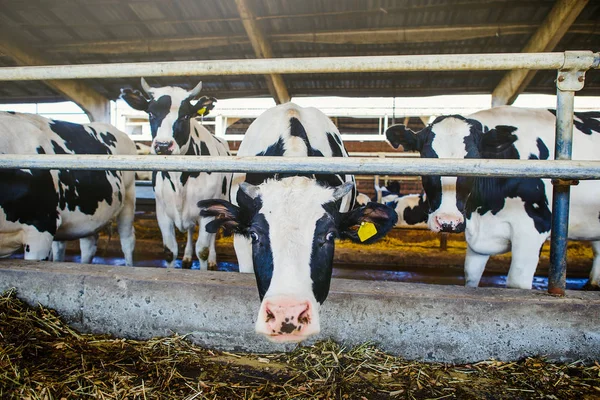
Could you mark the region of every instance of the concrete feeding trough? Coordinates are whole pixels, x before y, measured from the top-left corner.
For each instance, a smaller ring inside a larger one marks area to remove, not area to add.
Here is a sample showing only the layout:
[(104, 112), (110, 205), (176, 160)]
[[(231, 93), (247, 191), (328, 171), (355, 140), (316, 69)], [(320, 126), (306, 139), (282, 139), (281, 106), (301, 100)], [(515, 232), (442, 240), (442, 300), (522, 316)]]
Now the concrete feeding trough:
[[(557, 298), (540, 291), (491, 288), (468, 289), (463, 287), (338, 279), (333, 279), (330, 294), (321, 311), (322, 332), (312, 340), (330, 339), (350, 346), (372, 341), (386, 351), (410, 359), (443, 362), (463, 363), (493, 358), (507, 361), (538, 355), (561, 361), (600, 359), (600, 292), (567, 291), (566, 298)], [(84, 332), (107, 333), (120, 337), (139, 339), (176, 334), (185, 335), (195, 343), (215, 349), (257, 352), (267, 352), (293, 349), (296, 345), (275, 345), (256, 335), (253, 330), (259, 303), (254, 276), (235, 273), (39, 262), (8, 259), (0, 261), (0, 292), (16, 287), (18, 296), (30, 304), (40, 304), (57, 310), (69, 324)]]

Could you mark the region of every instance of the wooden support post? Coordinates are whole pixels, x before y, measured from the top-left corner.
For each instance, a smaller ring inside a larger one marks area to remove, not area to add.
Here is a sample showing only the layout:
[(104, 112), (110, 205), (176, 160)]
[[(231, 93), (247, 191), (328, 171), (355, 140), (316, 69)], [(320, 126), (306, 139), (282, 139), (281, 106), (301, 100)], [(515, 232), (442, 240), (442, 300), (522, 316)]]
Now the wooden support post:
[[(521, 52), (548, 52), (552, 51), (587, 4), (589, 0), (558, 0), (540, 27), (533, 35), (527, 44)], [(492, 93), (492, 106), (511, 105), (521, 92), (523, 92), (535, 75), (537, 71), (533, 70), (512, 70), (505, 75)]]

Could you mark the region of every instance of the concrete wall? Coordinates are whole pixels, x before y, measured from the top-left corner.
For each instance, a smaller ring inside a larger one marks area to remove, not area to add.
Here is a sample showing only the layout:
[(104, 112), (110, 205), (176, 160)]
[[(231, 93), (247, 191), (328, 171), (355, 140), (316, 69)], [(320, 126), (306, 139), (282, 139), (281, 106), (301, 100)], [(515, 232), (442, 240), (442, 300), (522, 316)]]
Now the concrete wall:
[[(409, 359), (448, 362), (471, 362), (484, 359), (515, 360), (526, 356), (543, 355), (555, 360), (600, 359), (600, 292), (567, 292), (567, 298), (555, 298), (538, 291), (512, 290), (490, 288), (468, 289), (459, 287), (334, 279), (330, 295), (321, 310), (322, 332), (316, 339), (330, 338), (350, 346), (370, 341), (378, 344), (382, 349)], [(0, 292), (16, 286), (19, 297), (31, 304), (40, 304), (55, 309), (72, 325), (84, 332), (109, 333), (117, 336), (140, 339), (177, 334), (188, 334), (191, 341), (216, 349), (264, 352), (292, 349), (293, 345), (274, 345), (254, 334), (253, 325), (260, 304), (253, 276), (234, 273), (88, 265), (0, 260)]]

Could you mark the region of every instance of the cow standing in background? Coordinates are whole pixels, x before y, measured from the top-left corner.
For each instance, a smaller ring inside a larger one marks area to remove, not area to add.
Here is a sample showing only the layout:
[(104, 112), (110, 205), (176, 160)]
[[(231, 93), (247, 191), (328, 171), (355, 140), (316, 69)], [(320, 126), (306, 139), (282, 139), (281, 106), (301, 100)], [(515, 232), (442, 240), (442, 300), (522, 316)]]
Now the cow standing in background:
[[(187, 232), (187, 241), (182, 262), (182, 268), (191, 268), (194, 244), (193, 237), (196, 225), (199, 225), (199, 233), (195, 248), (196, 254), (200, 262), (200, 269), (216, 268), (215, 234), (207, 232), (205, 228), (211, 218), (200, 218), (196, 202), (204, 199), (227, 198), (231, 175), (213, 172), (186, 172), (158, 171), (153, 174), (153, 183), (156, 199), (156, 213), (164, 244), (166, 260), (169, 267), (173, 267), (178, 255), (178, 247), (175, 234), (175, 226), (182, 232)], [(169, 87), (151, 88), (142, 77), (141, 86), (149, 97), (148, 99), (138, 91), (123, 88), (121, 96), (131, 107), (148, 113), (152, 136), (151, 153), (158, 155), (181, 155), (206, 157), (213, 156), (229, 156), (229, 149), (227, 143), (211, 134), (195, 117), (206, 116), (214, 106), (216, 99), (207, 97), (200, 97), (201, 82), (190, 92), (178, 87)]]
[[(352, 210), (355, 194), (355, 184), (353, 175), (313, 174), (302, 176), (281, 173), (275, 174), (248, 173), (234, 175), (230, 202), (216, 200), (200, 202), (201, 215), (217, 217), (207, 228), (215, 232), (220, 226), (236, 234), (234, 241), (241, 272), (255, 272), (261, 304), (255, 326), (256, 332), (278, 342), (298, 342), (320, 331), (319, 307), (327, 298), (331, 279), (335, 237), (343, 237), (361, 243), (369, 243), (385, 235), (396, 223), (396, 215), (389, 207), (374, 203)], [(302, 108), (290, 102), (267, 110), (250, 125), (239, 148), (238, 156), (329, 157), (348, 157), (338, 130), (328, 117), (315, 108)]]
[[(489, 256), (512, 251), (512, 258), (506, 286), (517, 288), (531, 288), (534, 274), (538, 263), (541, 246), (550, 235), (552, 186), (549, 180), (536, 178), (511, 178), (423, 176), (422, 180), (430, 210), (428, 225), (433, 232), (464, 232), (468, 247), (465, 262), (466, 286), (477, 287)], [(438, 158), (549, 159), (554, 158), (555, 112), (542, 109), (524, 109), (506, 106), (481, 111), (466, 117), (456, 115), (440, 117), (424, 129), (416, 133), (401, 125), (391, 126), (386, 133), (388, 141), (396, 148), (402, 145), (405, 151), (420, 151), (421, 157)], [(572, 187), (569, 220), (569, 239), (591, 240), (595, 255), (588, 285), (598, 288), (600, 280), (600, 181), (585, 180)], [(600, 152), (600, 112), (575, 113), (572, 158), (576, 160), (598, 160)]]
[[(64, 260), (65, 245), (63, 241), (80, 239), (81, 262), (90, 263), (95, 254), (97, 246), (97, 232), (116, 217), (118, 225), (118, 230), (126, 264), (131, 266), (135, 240), (133, 225), (135, 204), (135, 190), (134, 173), (129, 171), (45, 170), (35, 169), (0, 170), (0, 256), (7, 256), (24, 248), (24, 258), (30, 260), (49, 259), (51, 251), (54, 262)], [(0, 154), (98, 154), (113, 155), (136, 154), (135, 145), (127, 135), (108, 124), (100, 123), (78, 124), (48, 119), (37, 115), (1, 112), (0, 117)]]

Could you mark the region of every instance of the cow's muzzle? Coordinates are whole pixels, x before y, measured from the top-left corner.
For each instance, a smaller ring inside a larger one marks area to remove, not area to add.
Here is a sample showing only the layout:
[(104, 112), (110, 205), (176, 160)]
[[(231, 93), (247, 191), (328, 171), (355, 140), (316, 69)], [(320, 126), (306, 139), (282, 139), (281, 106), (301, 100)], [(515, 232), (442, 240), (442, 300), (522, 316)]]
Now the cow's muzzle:
[(173, 141), (162, 142), (156, 141), (154, 144), (154, 149), (156, 154), (159, 155), (170, 155), (172, 154), (175, 147), (175, 142)]
[(276, 342), (300, 342), (308, 337), (320, 332), (318, 317), (318, 311), (313, 308), (309, 300), (299, 301), (295, 299), (280, 297), (273, 298), (265, 299), (261, 305), (256, 325), (256, 332), (265, 336), (270, 340)]

